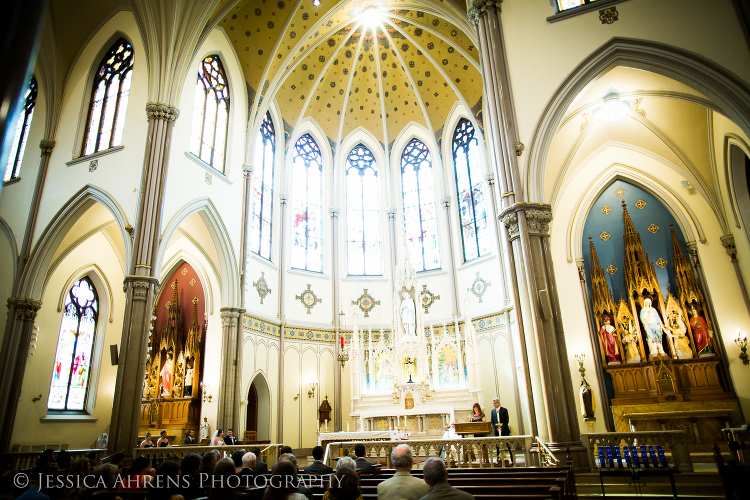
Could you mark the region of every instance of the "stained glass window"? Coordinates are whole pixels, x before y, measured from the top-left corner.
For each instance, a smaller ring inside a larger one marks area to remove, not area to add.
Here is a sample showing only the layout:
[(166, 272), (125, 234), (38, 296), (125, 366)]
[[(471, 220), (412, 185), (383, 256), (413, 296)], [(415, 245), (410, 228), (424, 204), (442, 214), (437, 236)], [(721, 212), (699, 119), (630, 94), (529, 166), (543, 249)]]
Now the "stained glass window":
[(131, 82), (134, 58), (133, 49), (128, 42), (120, 37), (113, 45), (104, 57), (96, 74), (93, 85), (91, 100), (83, 143), (82, 155), (86, 155), (117, 146), (121, 144), (124, 123)]
[(98, 317), (99, 305), (96, 290), (88, 277), (84, 277), (74, 284), (66, 296), (64, 312), (57, 347), (48, 402), (47, 406), (49, 410), (85, 410), (94, 344)]
[(489, 253), (491, 245), (486, 209), (486, 204), (483, 189), (483, 178), (479, 153), (479, 145), (474, 128), (469, 120), (462, 118), (457, 125), (453, 138), (453, 153), (455, 168), (457, 195), (459, 206), (462, 240), (465, 261), (469, 261)]
[(190, 142), (190, 152), (207, 164), (222, 172), (224, 168), (225, 153), (228, 130), (228, 122), (230, 102), (229, 90), (224, 69), (219, 57), (215, 55), (210, 55), (203, 60), (199, 68), (194, 97), (194, 108)]
[(440, 254), (438, 245), (436, 205), (433, 172), (429, 150), (422, 141), (414, 138), (407, 145), (402, 155), (401, 167), (404, 220), (408, 247), (412, 261), (417, 271), (426, 271), (440, 268)]
[(32, 75), (29, 86), (23, 98), (23, 107), (17, 121), (15, 133), (4, 175), (3, 180), (6, 181), (19, 177), (21, 163), (23, 156), (33, 115), (37, 94), (37, 82)]
[(318, 146), (310, 134), (305, 134), (296, 142), (292, 169), (293, 209), (291, 262), (293, 268), (318, 272), (322, 272), (322, 226), (323, 182), (322, 156)]
[(270, 115), (267, 111), (256, 139), (253, 179), (252, 183), (253, 189), (253, 211), (251, 223), (251, 233), (250, 244), (251, 251), (265, 258), (270, 260), (271, 246), (272, 213), (273, 195), (273, 167), (275, 152), (275, 129)]
[(367, 147), (360, 143), (352, 149), (347, 158), (346, 165), (347, 266), (349, 275), (381, 275), (380, 207), (378, 173), (376, 160), (371, 152)]
[(569, 10), (580, 6), (589, 4), (594, 2), (597, 0), (556, 0), (557, 6), (557, 11), (560, 12), (565, 10)]

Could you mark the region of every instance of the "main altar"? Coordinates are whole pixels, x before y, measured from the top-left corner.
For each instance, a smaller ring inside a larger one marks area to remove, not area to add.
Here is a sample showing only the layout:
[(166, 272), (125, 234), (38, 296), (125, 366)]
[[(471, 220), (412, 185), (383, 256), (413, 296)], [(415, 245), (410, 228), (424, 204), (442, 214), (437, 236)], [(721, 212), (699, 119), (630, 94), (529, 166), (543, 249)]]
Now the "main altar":
[(393, 302), (394, 306), (392, 334), (360, 329), (355, 316), (350, 347), (350, 371), (352, 394), (350, 417), (354, 419), (360, 432), (397, 431), (402, 437), (415, 434), (442, 435), (451, 421), (468, 421), (473, 403), (482, 400), (477, 377), (478, 344), (472, 324), (467, 301), (464, 311), (464, 329), (459, 328), (459, 318), (454, 316), (452, 330), (445, 324), (438, 327), (426, 326), (416, 274), (403, 236), (398, 240)]

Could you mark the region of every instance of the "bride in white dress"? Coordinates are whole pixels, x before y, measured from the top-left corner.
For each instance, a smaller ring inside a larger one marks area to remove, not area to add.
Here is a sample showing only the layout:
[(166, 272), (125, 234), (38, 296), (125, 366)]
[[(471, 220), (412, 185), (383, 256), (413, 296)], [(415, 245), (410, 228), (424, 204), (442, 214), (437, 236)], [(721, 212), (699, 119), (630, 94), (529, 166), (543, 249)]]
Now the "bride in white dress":
[(217, 429), (213, 434), (210, 443), (211, 446), (222, 446), (225, 444), (223, 438), (223, 432), (221, 429)]

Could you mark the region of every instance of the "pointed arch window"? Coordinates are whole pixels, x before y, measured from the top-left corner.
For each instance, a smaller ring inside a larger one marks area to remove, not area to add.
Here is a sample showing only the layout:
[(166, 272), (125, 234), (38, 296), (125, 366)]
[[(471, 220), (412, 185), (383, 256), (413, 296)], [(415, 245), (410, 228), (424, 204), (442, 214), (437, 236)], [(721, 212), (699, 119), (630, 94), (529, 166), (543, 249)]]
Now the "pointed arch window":
[(194, 97), (194, 108), (190, 142), (190, 152), (207, 164), (220, 171), (224, 171), (230, 102), (229, 89), (225, 71), (219, 57), (211, 54), (200, 63)]
[(121, 145), (125, 116), (131, 83), (134, 58), (132, 46), (125, 39), (121, 38), (114, 43), (101, 62), (94, 79), (89, 110), (83, 143), (82, 155), (89, 155), (99, 151)]
[(479, 153), (479, 145), (474, 127), (469, 120), (462, 118), (457, 125), (453, 138), (453, 154), (462, 238), (464, 261), (469, 261), (484, 256), (490, 252), (491, 244), (491, 237), (487, 219), (486, 204), (483, 189), (483, 178)]
[(322, 232), (323, 176), (322, 157), (319, 147), (310, 134), (306, 134), (299, 138), (295, 145), (294, 158), (292, 167), (293, 213), (291, 262), (293, 268), (317, 272), (322, 272)]
[(37, 95), (37, 84), (36, 80), (32, 75), (29, 86), (23, 98), (23, 107), (17, 121), (15, 133), (8, 159), (3, 179), (5, 182), (16, 178), (20, 175), (20, 168), (27, 140), (35, 106)]
[(346, 161), (347, 266), (349, 275), (381, 275), (380, 201), (377, 163), (372, 153), (367, 147), (360, 143), (351, 150)]
[(253, 178), (253, 211), (251, 225), (251, 251), (270, 261), (271, 245), (273, 195), (273, 172), (275, 153), (275, 129), (270, 115), (267, 111), (256, 139)]
[(93, 351), (98, 319), (99, 307), (98, 297), (94, 285), (88, 277), (84, 277), (74, 284), (66, 296), (63, 317), (57, 347), (47, 407), (51, 410), (85, 410), (89, 386)]
[(426, 271), (440, 268), (440, 254), (438, 242), (436, 204), (433, 171), (429, 150), (422, 141), (415, 138), (408, 143), (403, 152), (401, 162), (402, 194), (405, 228), (411, 259), (417, 271)]

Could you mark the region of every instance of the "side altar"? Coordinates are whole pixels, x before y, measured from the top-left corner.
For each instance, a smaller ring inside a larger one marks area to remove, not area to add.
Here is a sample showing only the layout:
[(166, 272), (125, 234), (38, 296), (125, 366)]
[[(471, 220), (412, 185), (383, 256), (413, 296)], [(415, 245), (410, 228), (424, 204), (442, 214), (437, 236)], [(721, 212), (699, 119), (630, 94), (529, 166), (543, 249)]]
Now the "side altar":
[(375, 339), (372, 330), (360, 330), (355, 314), (352, 338), (349, 348), (352, 397), (350, 417), (354, 418), (360, 431), (382, 431), (397, 430), (403, 434), (442, 435), (452, 420), (468, 421), (473, 403), (481, 399), (477, 376), (478, 344), (471, 320), (467, 300), (465, 306), (464, 330), (459, 329), (459, 317), (454, 317), (454, 328), (452, 333), (445, 324), (437, 328), (425, 328), (424, 315), (416, 274), (402, 233), (397, 250), (397, 262), (393, 301), (394, 306), (392, 335), (381, 333)]

